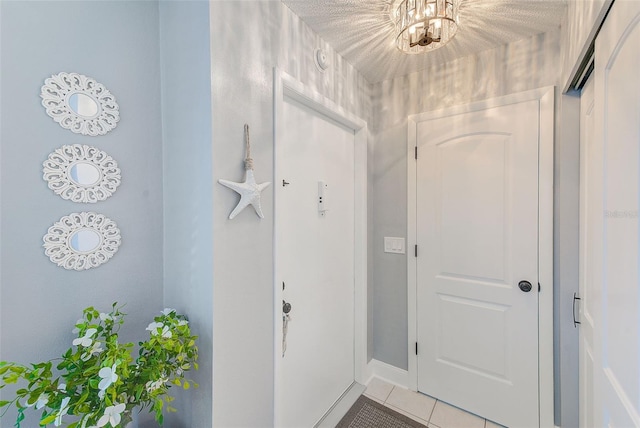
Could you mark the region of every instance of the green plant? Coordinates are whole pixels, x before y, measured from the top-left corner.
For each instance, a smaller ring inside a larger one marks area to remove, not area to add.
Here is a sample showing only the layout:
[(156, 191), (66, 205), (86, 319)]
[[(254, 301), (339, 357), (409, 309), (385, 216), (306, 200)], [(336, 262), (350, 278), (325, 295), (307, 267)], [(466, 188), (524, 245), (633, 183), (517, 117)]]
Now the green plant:
[(198, 350), (196, 344), (197, 336), (192, 335), (186, 317), (178, 314), (172, 309), (165, 309), (147, 328), (150, 337), (145, 341), (139, 343), (138, 358), (133, 358), (134, 343), (118, 343), (118, 333), (124, 322), (125, 314), (121, 312), (122, 307), (114, 303), (110, 313), (101, 313), (92, 307), (84, 309), (83, 318), (77, 321), (74, 332), (78, 334), (72, 345), (61, 358), (27, 366), (11, 362), (0, 362), (0, 389), (7, 384), (27, 383), (16, 391), (14, 399), (0, 402), (0, 408), (6, 406), (1, 418), (13, 403), (18, 411), (15, 426), (19, 428), (28, 409), (42, 410), (39, 425), (44, 426), (52, 423), (56, 426), (62, 425), (65, 418), (71, 419), (68, 428), (114, 427), (126, 425), (135, 407), (153, 412), (158, 423), (163, 424), (163, 411), (176, 411), (170, 406), (173, 399), (168, 390), (173, 386), (187, 389), (199, 386), (185, 377), (186, 372), (197, 367)]

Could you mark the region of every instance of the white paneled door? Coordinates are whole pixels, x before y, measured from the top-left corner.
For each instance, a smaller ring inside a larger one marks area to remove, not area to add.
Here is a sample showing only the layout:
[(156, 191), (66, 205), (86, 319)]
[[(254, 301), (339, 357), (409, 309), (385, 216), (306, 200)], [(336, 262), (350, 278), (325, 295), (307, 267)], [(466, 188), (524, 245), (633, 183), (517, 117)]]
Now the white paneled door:
[[(581, 316), (581, 392), (584, 398), (580, 405), (591, 409), (587, 412), (581, 412), (580, 426), (640, 427), (640, 226), (639, 221), (640, 199), (640, 80), (637, 75), (640, 68), (640, 2), (619, 0), (614, 3), (596, 40), (593, 115), (593, 138), (584, 138), (581, 142), (582, 156), (581, 255), (581, 292), (584, 299)], [(585, 353), (590, 351), (591, 355), (584, 359)]]
[[(276, 356), (280, 360), (276, 383), (276, 426), (297, 428), (314, 426), (350, 386), (354, 381), (354, 197), (354, 131), (304, 105), (285, 97), (280, 114), (282, 128), (276, 149), (277, 178), (276, 189), (276, 284), (283, 287), (281, 296), (291, 307), (285, 342), (275, 345), (284, 352)], [(276, 328), (282, 329), (282, 323), (278, 322)]]
[(539, 301), (538, 247), (539, 239), (539, 168), (540, 100), (529, 100), (505, 104), (499, 103), (475, 110), (415, 122), (418, 151), (416, 180), (417, 288), (418, 390), (508, 427), (539, 427), (538, 305)]

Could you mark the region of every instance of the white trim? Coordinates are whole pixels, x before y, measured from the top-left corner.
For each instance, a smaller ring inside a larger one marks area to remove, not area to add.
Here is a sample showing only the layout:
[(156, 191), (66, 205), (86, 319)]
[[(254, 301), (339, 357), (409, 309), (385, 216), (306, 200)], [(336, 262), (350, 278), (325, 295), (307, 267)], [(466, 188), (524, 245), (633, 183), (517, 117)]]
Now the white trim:
[(409, 372), (378, 360), (372, 359), (369, 363), (367, 367), (369, 374), (366, 384), (367, 386), (373, 378), (377, 378), (394, 385), (407, 389), (410, 382)]
[(539, 338), (538, 356), (539, 366), (539, 389), (540, 427), (552, 426), (554, 422), (554, 384), (553, 374), (554, 370), (553, 337), (553, 224), (554, 168), (554, 117), (555, 87), (547, 87), (540, 89), (539, 162), (539, 258), (538, 276), (540, 281), (538, 330)]
[[(416, 161), (413, 154), (417, 136), (416, 131), (417, 122), (444, 117), (532, 100), (539, 100), (540, 112), (539, 141), (539, 277), (541, 288), (539, 295), (539, 347), (539, 389), (540, 427), (553, 426), (554, 416), (553, 357), (553, 173), (554, 111), (555, 88), (550, 86), (440, 110), (412, 115), (408, 117), (407, 164), (408, 213), (407, 218), (407, 238), (408, 248), (416, 243), (417, 227), (416, 220)], [(417, 366), (418, 360), (413, 348), (417, 339), (417, 295), (416, 258), (409, 254), (407, 258), (408, 280), (408, 376), (408, 388), (416, 392), (418, 375)]]
[(408, 174), (407, 197), (407, 211), (408, 215), (407, 230), (407, 261), (408, 269), (407, 273), (408, 281), (407, 299), (408, 303), (407, 311), (408, 321), (408, 375), (409, 373), (407, 388), (413, 391), (417, 391), (417, 356), (415, 353), (415, 344), (417, 341), (417, 258), (413, 256), (412, 252), (417, 242), (417, 232), (416, 228), (417, 222), (417, 162), (415, 158), (415, 151), (417, 135), (417, 122), (412, 115), (408, 120), (408, 138), (407, 157), (408, 161), (407, 168)]
[[(278, 68), (274, 68), (274, 182), (278, 183), (282, 179), (278, 174), (278, 165), (277, 146), (285, 131), (282, 123), (284, 98), (289, 98), (322, 114), (354, 131), (354, 196), (354, 241), (355, 245), (354, 268), (354, 381), (364, 385), (367, 372), (367, 152), (367, 122), (343, 109), (332, 101), (307, 87), (302, 83)], [(279, 380), (281, 372), (281, 349), (282, 335), (279, 318), (282, 304), (282, 290), (278, 280), (279, 274), (276, 262), (276, 246), (275, 239), (277, 228), (278, 193), (274, 191), (274, 229), (273, 250), (274, 276), (273, 280), (274, 290), (274, 426), (279, 426), (279, 415), (282, 404), (279, 392)]]

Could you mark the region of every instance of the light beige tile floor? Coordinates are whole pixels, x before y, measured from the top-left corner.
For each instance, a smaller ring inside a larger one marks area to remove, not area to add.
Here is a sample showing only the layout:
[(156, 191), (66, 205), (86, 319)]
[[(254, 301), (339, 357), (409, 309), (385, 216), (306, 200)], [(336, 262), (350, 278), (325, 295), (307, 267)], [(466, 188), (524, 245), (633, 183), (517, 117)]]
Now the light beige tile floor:
[(368, 397), (406, 416), (431, 428), (505, 428), (492, 422), (423, 394), (411, 391), (388, 383), (377, 378), (373, 378), (368, 384), (364, 394)]

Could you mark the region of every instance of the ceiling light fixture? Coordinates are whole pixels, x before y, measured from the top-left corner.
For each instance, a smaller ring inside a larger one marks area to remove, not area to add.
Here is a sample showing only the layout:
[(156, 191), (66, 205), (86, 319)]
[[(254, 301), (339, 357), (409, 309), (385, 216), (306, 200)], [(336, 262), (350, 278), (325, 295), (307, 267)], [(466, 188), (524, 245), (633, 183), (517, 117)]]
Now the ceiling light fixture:
[(399, 0), (394, 5), (392, 15), (397, 30), (396, 45), (399, 50), (408, 54), (417, 54), (434, 50), (446, 45), (456, 34), (458, 27), (458, 13), (460, 0)]

